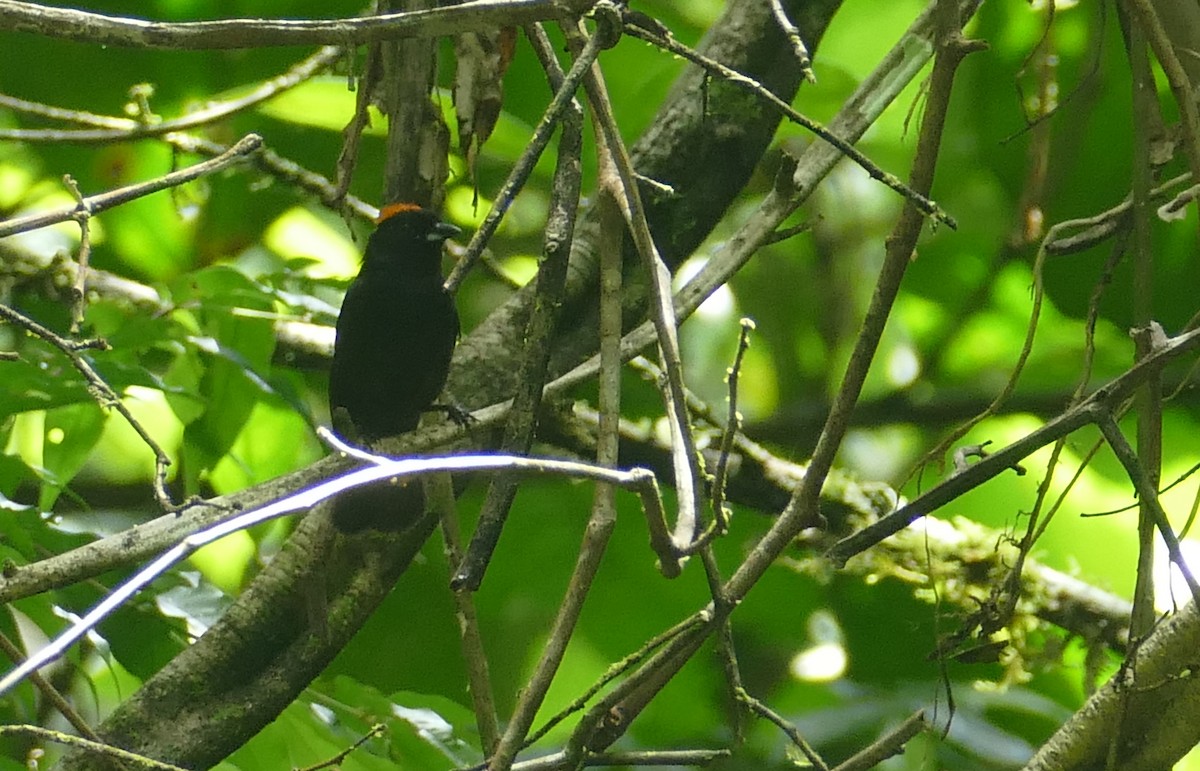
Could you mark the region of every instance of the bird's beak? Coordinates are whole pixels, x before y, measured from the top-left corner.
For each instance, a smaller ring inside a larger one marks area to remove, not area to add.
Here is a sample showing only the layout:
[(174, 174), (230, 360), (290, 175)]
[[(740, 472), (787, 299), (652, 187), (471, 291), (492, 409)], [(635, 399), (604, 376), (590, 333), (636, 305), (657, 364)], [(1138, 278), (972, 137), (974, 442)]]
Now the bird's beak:
[(461, 228), (449, 223), (439, 222), (434, 227), (427, 237), (430, 242), (441, 242), (454, 237), (462, 233)]

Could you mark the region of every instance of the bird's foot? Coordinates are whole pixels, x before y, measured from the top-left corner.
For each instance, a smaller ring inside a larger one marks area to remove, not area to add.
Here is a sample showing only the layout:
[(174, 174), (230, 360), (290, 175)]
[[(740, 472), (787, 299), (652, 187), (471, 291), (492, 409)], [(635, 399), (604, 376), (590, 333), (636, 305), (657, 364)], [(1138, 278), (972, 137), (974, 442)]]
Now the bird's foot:
[(433, 404), (428, 407), (426, 411), (443, 413), (453, 422), (461, 428), (467, 428), (478, 420), (468, 411), (456, 404)]

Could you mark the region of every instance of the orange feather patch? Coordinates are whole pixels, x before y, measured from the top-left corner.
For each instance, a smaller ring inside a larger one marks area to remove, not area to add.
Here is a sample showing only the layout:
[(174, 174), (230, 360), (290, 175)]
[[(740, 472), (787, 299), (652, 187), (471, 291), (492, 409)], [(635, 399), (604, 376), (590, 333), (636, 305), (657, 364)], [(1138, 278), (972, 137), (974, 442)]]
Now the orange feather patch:
[(405, 202), (394, 203), (388, 204), (381, 208), (379, 213), (375, 220), (377, 225), (382, 223), (391, 217), (402, 212), (421, 210), (419, 209), (423, 208), (416, 204)]

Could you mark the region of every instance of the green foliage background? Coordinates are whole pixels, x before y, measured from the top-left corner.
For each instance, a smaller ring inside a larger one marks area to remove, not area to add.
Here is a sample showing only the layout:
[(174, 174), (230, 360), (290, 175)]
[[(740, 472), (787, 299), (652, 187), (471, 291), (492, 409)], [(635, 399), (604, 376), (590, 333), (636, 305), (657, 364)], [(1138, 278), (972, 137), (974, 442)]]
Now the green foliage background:
[[(324, 421), (326, 375), (277, 359), (272, 320), (284, 316), (331, 324), (365, 234), (287, 185), (244, 169), (136, 201), (94, 219), (92, 265), (155, 288), (171, 311), (155, 315), (102, 299), (88, 305), (88, 333), (107, 338), (113, 350), (88, 356), (173, 458), (175, 495), (228, 493), (303, 466), (324, 454), (312, 428)], [(843, 450), (841, 464), (861, 478), (920, 489), (905, 473), (946, 429), (990, 401), (1013, 367), (1029, 320), (1034, 246), (1019, 239), (1036, 131), (1026, 131), (1018, 85), (1034, 92), (1029, 55), (1042, 37), (1047, 15), (1022, 3), (986, 3), (967, 31), (991, 44), (962, 67), (933, 195), (962, 225), (926, 233), (864, 396), (864, 415)], [(683, 332), (692, 388), (719, 405), (740, 315), (758, 322), (742, 382), (748, 433), (797, 461), (811, 452), (827, 400), (837, 387), (900, 199), (843, 163), (804, 209), (815, 230), (767, 248)], [(945, 703), (931, 649), (955, 617), (889, 576), (815, 574), (780, 565), (733, 616), (747, 687), (787, 717), (830, 759), (842, 759), (918, 707)], [(275, 770), (333, 757), (379, 720), (390, 730), (347, 758), (344, 768), (442, 768), (479, 761), (441, 545), (434, 539), (379, 612), (308, 693), (222, 767)], [(4, 327), (0, 347), (22, 355), (0, 366), (0, 557), (22, 564), (150, 518), (152, 457), (122, 420), (98, 407), (64, 358), (49, 347)], [(1053, 29), (1061, 109), (1049, 123), (1049, 171), (1039, 203), (1046, 223), (1090, 215), (1117, 204), (1129, 191), (1129, 72), (1112, 12), (1061, 3)], [(293, 49), (217, 52), (109, 50), (0, 31), (0, 92), (71, 109), (120, 114), (134, 84), (150, 83), (154, 113), (172, 117), (278, 73), (307, 53)], [(948, 665), (958, 712), (948, 738), (915, 740), (893, 768), (1017, 768), (1084, 699), (1086, 644), (1046, 628), (1020, 662)], [(205, 550), (105, 624), (70, 660), (89, 675), (69, 682), (80, 710), (102, 716), (173, 655), (251, 579), (289, 531), (286, 521), (234, 536)], [(587, 486), (541, 481), (525, 485), (478, 603), (501, 711), (509, 710), (543, 643), (575, 556), (591, 494)], [(698, 565), (673, 583), (658, 577), (633, 501), (623, 499), (622, 520), (545, 713), (563, 707), (618, 659), (707, 601)], [(1011, 411), (978, 427), (968, 441), (1010, 442), (1062, 407), (1082, 371), (1086, 306), (1110, 247), (1103, 246), (1047, 264), (1048, 305)], [(71, 203), (59, 177), (69, 172), (86, 195), (145, 179), (197, 160), (152, 141), (106, 145), (0, 142), (0, 217)], [(1133, 514), (1082, 520), (1076, 514), (1120, 508), (1133, 502), (1120, 467), (1103, 451), (1084, 472), (1035, 556), (1104, 588), (1129, 595), (1136, 547)], [(344, 75), (331, 73), (205, 132), (220, 142), (259, 132), (272, 150), (330, 176), (354, 98)], [(849, 1), (814, 57), (818, 85), (802, 87), (796, 108), (826, 121), (923, 6), (918, 2)], [(714, 655), (690, 664), (635, 725), (622, 747), (727, 747), (735, 726)], [(481, 220), (487, 200), (523, 147), (549, 96), (535, 59), (521, 44), (505, 85), (505, 113), (478, 166), (479, 209), (461, 158), (455, 158), (446, 216), (467, 228)], [(682, 63), (628, 38), (601, 58), (627, 138), (645, 128)], [(1157, 231), (1155, 317), (1172, 333), (1196, 312), (1195, 215)], [(240, 16), (353, 16), (353, 2), (94, 2), (95, 10), (171, 20)], [(551, 160), (545, 159), (491, 246), (508, 272), (527, 280), (540, 245)], [(1032, 505), (1044, 452), (1028, 460), (1029, 476), (1003, 476), (941, 511), (1009, 531)], [(1121, 264), (1100, 305), (1094, 385), (1123, 372), (1132, 359), (1129, 266)], [(102, 587), (88, 583), (20, 601), (0, 617), (0, 630), (17, 640), (52, 633), (98, 598)], [(911, 161), (922, 93), (914, 84), (859, 144), (877, 164), (903, 177)], [(1166, 410), (1164, 480), (1172, 480), (1196, 463), (1197, 403), (1187, 392)], [(795, 125), (782, 127), (772, 154), (700, 254), (715, 249), (768, 188), (778, 152), (799, 150), (813, 139)], [(60, 332), (68, 327), (67, 304), (35, 280), (6, 288), (3, 300)], [(785, 767), (785, 739), (766, 723), (754, 723), (727, 768)], [(638, 4), (692, 43), (722, 10), (718, 2)], [(512, 291), (480, 272), (462, 288), (458, 304), (468, 330)], [(799, 679), (788, 668), (798, 654), (824, 641), (845, 654), (845, 670), (829, 682)], [(352, 191), (377, 202), (385, 127), (377, 116), (363, 148)], [(738, 509), (732, 532), (717, 547), (723, 565), (732, 566), (767, 525), (765, 512)], [(12, 238), (18, 248), (44, 254), (77, 246), (78, 228), (62, 225)], [(28, 685), (0, 704), (0, 723), (42, 722)], [(628, 378), (627, 415), (652, 419), (661, 410), (652, 388)], [(1191, 481), (1163, 498), (1181, 526), (1196, 490)], [(22, 768), (25, 744), (0, 743), (0, 769)], [(459, 504), (469, 527), (482, 495), (476, 484)], [(1068, 447), (1076, 463), (1096, 437), (1085, 430)], [(26, 126), (28, 119), (0, 110), (0, 127)], [(49, 520), (8, 501), (56, 512)]]

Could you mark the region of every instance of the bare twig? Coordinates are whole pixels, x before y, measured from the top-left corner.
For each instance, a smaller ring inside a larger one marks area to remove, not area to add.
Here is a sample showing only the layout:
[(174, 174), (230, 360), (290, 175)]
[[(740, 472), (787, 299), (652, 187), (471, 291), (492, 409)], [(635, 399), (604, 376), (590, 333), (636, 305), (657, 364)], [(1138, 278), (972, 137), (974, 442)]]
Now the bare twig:
[[(489, 763), (489, 771), (507, 771), (521, 746), (563, 657), (616, 522), (615, 490), (610, 485), (598, 485), (594, 492), (592, 509), (568, 588), (555, 619), (551, 634), (534, 674), (529, 680), (499, 749)], [(601, 267), (601, 327), (600, 428), (595, 462), (601, 467), (615, 467), (617, 462), (620, 407), (620, 361), (616, 354), (620, 333), (620, 302), (621, 274), (620, 263), (621, 219), (614, 202), (606, 198), (600, 204), (602, 252), (605, 257)], [(612, 174), (611, 168), (606, 168), (601, 154), (601, 175)]]
[(704, 56), (672, 37), (662, 37), (634, 25), (626, 25), (627, 34), (642, 39), (690, 61), (709, 72), (749, 91), (763, 100), (790, 120), (808, 130), (837, 149), (839, 153), (850, 159), (862, 168), (873, 178), (900, 194), (923, 214), (953, 229), (957, 229), (957, 222), (934, 201), (881, 168), (839, 135), (817, 122), (804, 116), (767, 89), (748, 77)]
[(369, 108), (382, 74), (382, 63), (379, 43), (373, 43), (369, 47), (362, 75), (358, 79), (354, 114), (343, 130), (343, 145), (335, 166), (335, 202), (340, 208), (340, 201), (344, 200), (349, 191), (362, 135), (370, 119)]
[(133, 415), (118, 395), (100, 375), (88, 360), (80, 354), (86, 349), (109, 350), (108, 343), (101, 339), (73, 340), (67, 339), (11, 308), (0, 304), (0, 318), (25, 329), (61, 351), (88, 383), (90, 393), (102, 408), (112, 408), (118, 412), (151, 450), (155, 457), (155, 471), (154, 488), (156, 499), (165, 512), (177, 510), (166, 489), (166, 470), (171, 464), (170, 458), (149, 433)]
[(80, 111), (60, 109), (0, 94), (0, 106), (45, 118), (96, 126), (91, 129), (16, 129), (0, 128), (0, 139), (31, 142), (106, 142), (156, 137), (209, 125), (256, 106), (304, 82), (328, 67), (341, 55), (343, 49), (336, 46), (325, 46), (278, 76), (264, 81), (249, 92), (235, 99), (208, 102), (204, 107), (177, 118), (155, 122), (97, 115)]
[[(1090, 217), (1066, 221), (1058, 224), (1055, 238), (1051, 239), (1048, 234), (1043, 246), (1049, 255), (1064, 255), (1083, 251), (1111, 237), (1128, 224), (1133, 203), (1131, 195), (1118, 205)], [(1150, 200), (1156, 203), (1171, 199), (1171, 191), (1190, 181), (1193, 177), (1189, 171), (1176, 176), (1156, 187), (1150, 193)], [(1077, 233), (1066, 235), (1068, 229), (1081, 229)]]
[[(679, 767), (706, 766), (719, 760), (729, 758), (732, 753), (725, 749), (705, 750), (651, 750), (618, 752), (590, 755), (582, 759), (582, 767), (605, 767), (609, 766), (652, 767), (660, 766)], [(513, 771), (566, 771), (576, 767), (576, 763), (564, 752), (559, 752), (514, 764)]]
[(547, 720), (545, 724), (529, 736), (525, 746), (532, 745), (547, 734), (568, 717), (582, 709), (593, 698), (611, 683), (645, 660), (658, 649), (680, 636), (708, 622), (710, 618), (703, 614), (694, 614), (667, 630), (650, 639), (637, 650), (611, 665), (597, 681), (556, 714)]
[[(257, 169), (283, 182), (294, 185), (316, 196), (322, 204), (340, 213), (347, 208), (362, 220), (372, 223), (378, 214), (378, 208), (352, 195), (346, 194), (327, 178), (308, 169), (264, 146), (261, 151), (252, 156), (250, 161)], [(185, 151), (206, 155), (220, 155), (228, 151), (227, 146), (189, 134), (170, 134), (163, 138), (171, 145)], [(329, 353), (332, 353), (332, 336), (329, 340)]]
[[(46, 701), (56, 709), (84, 738), (97, 742), (102, 741), (92, 728), (78, 711), (47, 678), (39, 672), (35, 671), (30, 674), (30, 681)], [(4, 634), (0, 632), (0, 649), (15, 665), (23, 661), (24, 657), (17, 645)]]
[(108, 192), (85, 198), (76, 206), (0, 221), (0, 238), (44, 227), (76, 218), (84, 209), (93, 215), (129, 201), (182, 184), (223, 169), (256, 153), (262, 147), (262, 138), (256, 134), (248, 134), (219, 156), (146, 182), (131, 185)]
[(1194, 602), (1200, 606), (1200, 585), (1193, 576), (1181, 551), (1179, 542), (1162, 507), (1157, 491), (1150, 475), (1140, 462), (1136, 453), (1125, 438), (1116, 422), (1108, 413), (1098, 419), (1098, 426), (1132, 482), (1150, 519), (1166, 545), (1172, 561), (1187, 583)]
[(1132, 12), (1141, 27), (1146, 39), (1162, 67), (1179, 108), (1183, 137), (1183, 143), (1190, 170), (1195, 178), (1200, 178), (1200, 107), (1197, 106), (1194, 87), (1152, 3), (1147, 0), (1124, 0), (1123, 4)]
[(830, 771), (829, 767), (815, 750), (804, 738), (795, 726), (765, 704), (744, 691), (738, 694), (740, 701), (752, 712), (774, 724), (787, 735), (808, 761), (811, 766), (819, 771)]
[[(671, 294), (671, 276), (657, 249), (647, 223), (631, 161), (617, 127), (614, 113), (599, 69), (594, 67), (588, 73), (584, 82), (598, 134), (603, 136), (619, 182), (619, 190), (613, 193), (620, 206), (650, 284), (652, 298), (650, 315), (667, 379), (662, 385), (668, 420), (675, 449), (675, 485), (678, 497), (678, 512), (673, 533), (676, 549), (683, 549), (699, 535), (698, 513), (703, 494), (701, 486), (703, 475), (686, 404), (685, 389), (677, 333), (678, 322)], [(604, 47), (614, 45), (620, 32), (619, 14), (611, 3), (603, 2), (596, 5), (597, 28), (593, 39), (605, 37)], [(582, 25), (563, 27), (570, 45), (581, 47)]]
[[(1131, 114), (1133, 146), (1131, 196), (1133, 206), (1130, 254), (1133, 265), (1133, 290), (1134, 356), (1141, 358), (1151, 353), (1155, 344), (1151, 330), (1154, 301), (1154, 253), (1150, 196), (1154, 180), (1151, 146), (1156, 129), (1163, 122), (1147, 48), (1146, 31), (1141, 24), (1128, 24), (1127, 54), (1132, 75), (1132, 106)], [(1138, 548), (1131, 633), (1136, 638), (1145, 637), (1152, 629), (1156, 619), (1154, 581), (1154, 535), (1156, 523), (1153, 508), (1156, 503), (1139, 497)], [(1140, 466), (1148, 476), (1152, 487), (1157, 488), (1160, 479), (1162, 456), (1162, 392), (1161, 373), (1155, 371), (1133, 397), (1137, 414), (1137, 453)], [(1195, 150), (1189, 145), (1189, 158)], [(1194, 173), (1200, 167), (1193, 164)]]
[[(499, 722), (495, 705), (488, 661), (472, 593), (468, 592), (453, 592), (468, 680), (468, 686), (480, 735), (480, 744), (486, 756), (494, 751), (500, 738)], [(462, 560), (462, 543), (455, 503), (452, 480), (446, 475), (432, 475), (424, 480), (427, 501), (432, 508), (439, 513), (447, 563), (452, 571)]]
[(826, 555), (835, 566), (842, 566), (851, 557), (869, 548), (920, 518), (1004, 471), (1038, 449), (1090, 423), (1099, 423), (1114, 412), (1153, 372), (1173, 361), (1200, 348), (1200, 330), (1194, 330), (1171, 339), (1149, 356), (1139, 361), (1126, 373), (1094, 392), (1090, 397), (1019, 440), (1001, 449), (931, 489), (898, 510), (839, 542)]
[(781, 29), (787, 38), (795, 53), (805, 80), (811, 83), (816, 83), (816, 78), (812, 68), (812, 64), (809, 52), (796, 26), (792, 22), (783, 7), (781, 0), (770, 0), (771, 9)]
[(755, 329), (754, 322), (746, 317), (740, 320), (740, 331), (737, 350), (732, 365), (727, 372), (728, 388), (728, 410), (725, 426), (720, 445), (720, 452), (714, 475), (711, 494), (716, 525), (719, 532), (723, 532), (728, 526), (729, 513), (725, 506), (725, 490), (729, 458), (736, 438), (741, 429), (741, 416), (737, 408), (738, 388), (741, 366), (745, 353), (749, 346), (749, 334)]
[(125, 763), (131, 766), (145, 768), (154, 771), (187, 771), (181, 767), (165, 763), (100, 742), (71, 735), (34, 725), (0, 725), (0, 736), (14, 736), (25, 735), (77, 748), (98, 756), (106, 758), (115, 763)]
[(70, 300), (71, 312), (70, 334), (74, 335), (79, 334), (86, 308), (86, 289), (91, 250), (91, 235), (90, 222), (92, 211), (73, 177), (68, 174), (63, 177), (64, 185), (68, 188), (77, 205), (75, 218), (80, 228), (80, 245), (76, 261), (77, 269)]
[[(452, 270), (445, 283), (448, 292), (455, 292), (480, 255), (509, 209), (517, 194), (525, 184), (553, 135), (554, 130), (565, 115), (581, 82), (602, 49), (600, 38), (594, 38), (577, 55), (570, 69), (555, 86), (555, 94), (534, 131), (526, 149), (512, 166), (508, 176), (495, 197), (491, 208), (473, 237), (465, 253)], [(549, 60), (544, 53), (541, 57), (544, 66), (549, 67)], [(537, 40), (536, 31), (531, 29), (531, 40)], [(544, 46), (544, 42), (534, 45)]]
[(435, 37), (471, 31), (487, 31), (506, 24), (512, 25), (578, 16), (591, 5), (591, 0), (480, 0), (429, 10), (327, 20), (245, 19), (169, 23), (113, 16), (11, 0), (0, 0), (0, 28), (104, 46), (185, 50), (259, 48), (272, 46), (351, 45), (413, 37)]
[(885, 760), (902, 752), (906, 743), (918, 734), (928, 729), (929, 725), (922, 711), (917, 711), (885, 735), (836, 767), (833, 771), (867, 771), (874, 768)]

